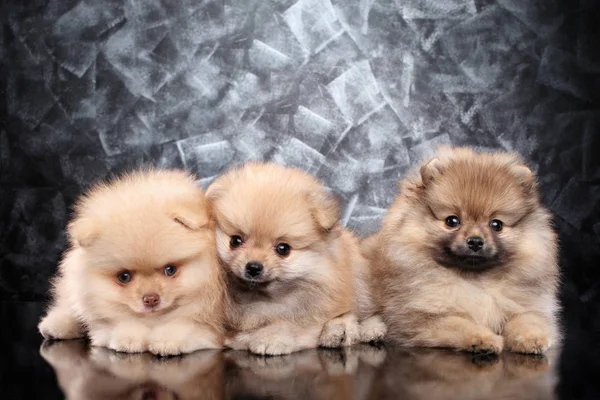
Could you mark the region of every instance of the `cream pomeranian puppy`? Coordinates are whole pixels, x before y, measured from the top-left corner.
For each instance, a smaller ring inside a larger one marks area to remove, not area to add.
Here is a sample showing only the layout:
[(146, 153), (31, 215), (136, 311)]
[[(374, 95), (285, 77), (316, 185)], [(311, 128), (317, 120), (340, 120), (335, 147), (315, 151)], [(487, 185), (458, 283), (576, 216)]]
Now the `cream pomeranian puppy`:
[(193, 177), (182, 171), (151, 170), (126, 175), (110, 183), (100, 184), (93, 188), (76, 203), (74, 218), (68, 227), (70, 246), (59, 266), (58, 274), (53, 283), (53, 302), (38, 328), (45, 338), (68, 339), (89, 335), (92, 345), (105, 347), (122, 352), (150, 352), (162, 355), (174, 355), (206, 348), (218, 348), (222, 346), (224, 286), (216, 254), (214, 228), (204, 194), (194, 183)]
[(559, 277), (557, 262), (557, 238), (551, 226), (551, 216), (540, 203), (535, 177), (516, 155), (507, 153), (479, 153), (467, 148), (441, 148), (438, 156), (420, 168), (420, 173), (401, 181), (401, 192), (385, 218), (381, 232), (365, 241), (365, 252), (375, 270), (375, 281), (380, 283), (380, 294), (389, 339), (404, 345), (443, 347), (475, 352), (499, 353), (504, 348), (514, 352), (540, 354), (559, 339), (557, 290)]
[(257, 354), (278, 355), (319, 346), (336, 347), (350, 344), (364, 337), (368, 340), (379, 339), (384, 333), (381, 321), (367, 321), (362, 330), (358, 325), (356, 310), (361, 311), (361, 316), (370, 310), (370, 295), (367, 283), (359, 284), (366, 264), (360, 254), (358, 240), (339, 225), (339, 206), (337, 200), (317, 181), (302, 171), (273, 164), (249, 163), (242, 167), (233, 169), (216, 179), (206, 191), (216, 219), (217, 250), (225, 273), (229, 297), (227, 309), (228, 333), (225, 345), (234, 349), (247, 350)]

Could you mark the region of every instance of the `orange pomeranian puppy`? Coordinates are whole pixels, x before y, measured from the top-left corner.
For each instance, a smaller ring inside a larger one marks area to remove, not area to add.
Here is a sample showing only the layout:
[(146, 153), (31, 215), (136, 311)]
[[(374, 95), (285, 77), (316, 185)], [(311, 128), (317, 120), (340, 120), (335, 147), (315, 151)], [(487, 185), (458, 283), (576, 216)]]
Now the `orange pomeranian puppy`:
[(354, 309), (367, 309), (369, 305), (358, 307), (355, 299), (369, 303), (369, 292), (364, 285), (355, 289), (355, 281), (361, 276), (356, 273), (367, 265), (360, 255), (358, 241), (339, 225), (339, 208), (337, 200), (317, 181), (302, 171), (273, 164), (251, 163), (231, 170), (213, 182), (207, 190), (207, 196), (212, 204), (216, 222), (217, 249), (226, 277), (228, 291), (230, 296), (227, 311), (229, 333), (225, 343), (227, 347), (270, 355), (284, 354), (319, 346), (336, 347), (353, 343), (361, 338), (361, 333), (379, 338), (384, 334), (382, 324), (370, 323), (360, 332)]
[(68, 226), (71, 248), (66, 252), (53, 286), (53, 303), (38, 327), (44, 338), (69, 339), (88, 334), (93, 345), (106, 347), (121, 352), (150, 352), (162, 355), (174, 355), (206, 348), (220, 348), (223, 342), (222, 331), (224, 287), (216, 255), (214, 233), (205, 196), (195, 184), (191, 176), (182, 171), (162, 171), (158, 170), (130, 174), (107, 184), (99, 184), (77, 202), (73, 221)]
[(534, 176), (516, 155), (505, 153), (477, 153), (467, 148), (442, 148), (437, 157), (421, 167), (420, 173), (401, 182), (401, 193), (385, 217), (381, 232), (367, 240), (365, 249), (380, 285), (384, 316), (390, 339), (403, 345), (453, 348), (466, 351), (497, 353), (504, 349), (521, 353), (542, 353), (559, 339), (557, 316), (558, 305), (556, 296), (559, 276), (557, 264), (557, 238), (551, 227), (551, 215), (541, 206)]

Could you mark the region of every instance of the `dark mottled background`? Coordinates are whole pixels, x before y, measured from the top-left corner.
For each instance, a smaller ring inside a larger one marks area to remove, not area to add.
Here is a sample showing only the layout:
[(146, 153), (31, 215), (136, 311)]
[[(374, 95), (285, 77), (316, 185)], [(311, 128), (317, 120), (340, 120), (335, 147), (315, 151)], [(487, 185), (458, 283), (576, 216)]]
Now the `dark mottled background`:
[(600, 8), (595, 0), (288, 0), (236, 1), (160, 0), (17, 0), (1, 2), (0, 68), (0, 300), (44, 301), (48, 280), (65, 245), (63, 230), (74, 198), (93, 181), (132, 167), (146, 164), (190, 169), (207, 182), (229, 165), (253, 159), (270, 160), (303, 168), (319, 177), (345, 199), (343, 222), (363, 234), (374, 231), (396, 191), (396, 182), (409, 167), (442, 143), (519, 151), (539, 173), (544, 202), (554, 212), (561, 237), (565, 305), (578, 330), (600, 332), (600, 160)]

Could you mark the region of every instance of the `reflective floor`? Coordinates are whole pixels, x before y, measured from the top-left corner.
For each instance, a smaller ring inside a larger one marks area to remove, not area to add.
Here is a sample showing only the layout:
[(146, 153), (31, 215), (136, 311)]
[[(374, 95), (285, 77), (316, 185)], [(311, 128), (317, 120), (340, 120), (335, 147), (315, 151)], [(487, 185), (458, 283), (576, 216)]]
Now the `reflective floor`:
[(401, 348), (397, 347), (361, 345), (341, 350), (316, 349), (281, 357), (262, 357), (236, 351), (201, 351), (182, 357), (158, 358), (148, 354), (123, 354), (100, 348), (92, 348), (83, 340), (44, 342), (34, 328), (44, 306), (37, 303), (0, 303), (2, 322), (0, 329), (2, 342), (9, 345), (0, 347), (0, 399), (174, 399), (483, 399), (598, 399), (598, 361), (593, 347), (582, 348), (584, 336), (566, 342), (562, 354), (555, 350), (544, 357), (528, 356), (506, 353), (498, 357), (480, 356), (443, 350)]
[(88, 348), (83, 341), (45, 342), (41, 348), (41, 355), (54, 369), (58, 383), (65, 396), (71, 399), (394, 399), (552, 399), (556, 380), (552, 370), (551, 358), (504, 354), (500, 357), (474, 357), (470, 355), (438, 350), (377, 348), (366, 345), (340, 351), (312, 350), (281, 357), (258, 357), (245, 352), (202, 351), (179, 358), (158, 359), (148, 354), (126, 355), (99, 348)]

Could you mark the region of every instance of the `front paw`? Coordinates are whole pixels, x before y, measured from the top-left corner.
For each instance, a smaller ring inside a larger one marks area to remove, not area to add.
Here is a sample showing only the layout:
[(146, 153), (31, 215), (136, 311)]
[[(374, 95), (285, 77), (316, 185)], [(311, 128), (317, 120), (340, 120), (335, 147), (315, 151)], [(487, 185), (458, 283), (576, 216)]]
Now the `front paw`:
[(294, 342), (292, 338), (286, 337), (266, 337), (260, 338), (254, 340), (249, 343), (249, 351), (255, 354), (266, 355), (280, 355), (289, 354), (295, 351), (295, 346)]
[(359, 327), (360, 341), (364, 343), (377, 342), (381, 342), (384, 338), (387, 333), (387, 327), (380, 315), (375, 315), (361, 322)]
[(134, 335), (114, 335), (109, 339), (107, 347), (118, 352), (133, 353), (141, 353), (145, 351), (146, 347), (145, 340), (141, 337)]
[(466, 346), (464, 350), (474, 353), (485, 354), (501, 354), (503, 347), (503, 337), (492, 333), (478, 333), (472, 335), (468, 338)]
[(163, 356), (174, 356), (183, 354), (187, 352), (186, 345), (184, 340), (164, 340), (162, 341), (151, 341), (148, 346), (148, 351), (153, 354)]
[(74, 339), (83, 337), (81, 326), (77, 319), (68, 312), (56, 309), (53, 309), (44, 317), (38, 325), (38, 330), (45, 339)]
[(330, 322), (324, 326), (322, 333), (319, 340), (319, 345), (323, 347), (330, 348), (336, 348), (343, 347), (344, 342), (346, 338), (346, 328), (344, 324), (340, 323), (332, 323)]
[(166, 356), (172, 356), (190, 353), (198, 350), (207, 349), (215, 349), (222, 348), (222, 338), (210, 330), (193, 324), (181, 323), (172, 323), (153, 330), (149, 339), (148, 350), (155, 355)]
[(506, 337), (506, 344), (507, 350), (515, 353), (530, 354), (544, 354), (550, 346), (550, 341), (546, 333), (540, 330), (534, 330), (526, 332), (514, 332)]
[(146, 351), (146, 340), (148, 333), (148, 328), (140, 324), (127, 324), (124, 323), (111, 326), (96, 327), (90, 330), (91, 345), (95, 346), (106, 347), (117, 352), (134, 353), (140, 353)]
[(332, 319), (325, 324), (319, 339), (319, 346), (330, 348), (337, 348), (346, 346), (350, 346), (359, 340), (359, 328), (357, 320), (353, 315), (349, 314), (344, 316)]

